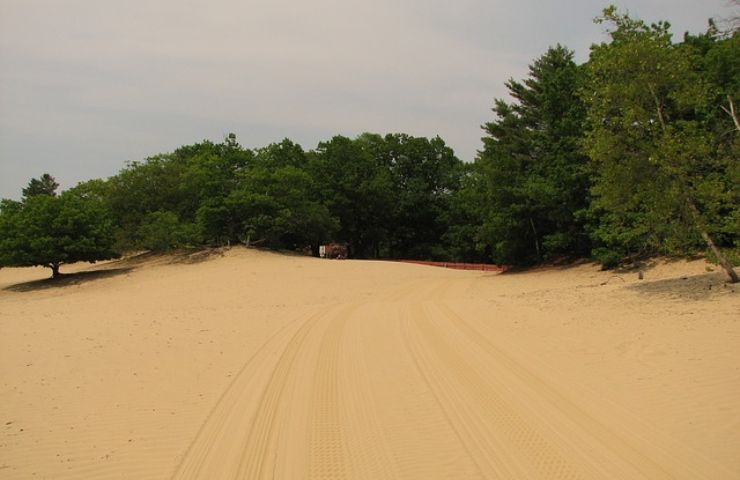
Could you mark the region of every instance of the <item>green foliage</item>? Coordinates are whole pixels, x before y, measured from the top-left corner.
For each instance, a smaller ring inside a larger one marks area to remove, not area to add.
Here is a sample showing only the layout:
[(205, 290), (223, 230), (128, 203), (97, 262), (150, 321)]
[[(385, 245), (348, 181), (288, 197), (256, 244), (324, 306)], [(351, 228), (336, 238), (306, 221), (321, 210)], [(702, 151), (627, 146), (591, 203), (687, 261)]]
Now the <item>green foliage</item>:
[[(730, 247), (722, 249), (722, 253), (730, 264), (736, 267), (740, 266), (740, 242), (737, 242), (734, 247)], [(719, 263), (719, 259), (717, 257), (713, 252), (709, 251), (707, 254), (707, 259), (711, 262), (717, 264)]]
[[(287, 139), (278, 144), (273, 144), (249, 154), (247, 161), (240, 163), (237, 168), (231, 168), (229, 174), (224, 176), (228, 188), (222, 189), (218, 195), (203, 196), (196, 214), (196, 220), (204, 240), (212, 244), (221, 244), (229, 242), (256, 242), (269, 247), (294, 249), (328, 240), (337, 227), (335, 219), (331, 217), (327, 208), (318, 201), (318, 194), (312, 178), (306, 170), (307, 160), (301, 147)], [(208, 192), (214, 192), (219, 188), (209, 187)], [(224, 179), (217, 182), (223, 188)]]
[(31, 179), (27, 187), (22, 190), (23, 197), (27, 198), (38, 195), (56, 196), (56, 190), (59, 186), (59, 185), (52, 176), (45, 172), (40, 178)]
[(0, 266), (48, 266), (57, 276), (59, 266), (63, 264), (84, 261), (93, 262), (117, 257), (113, 248), (113, 227), (109, 213), (104, 204), (97, 199), (79, 195), (74, 191), (68, 191), (57, 197), (43, 194), (29, 196), (22, 202), (3, 201), (0, 207)]
[(443, 243), (451, 261), (488, 262), (492, 258), (491, 249), (481, 225), (488, 212), (489, 208), (485, 201), (487, 186), (486, 177), (481, 170), (481, 164), (477, 162), (473, 164), (464, 164), (459, 167), (460, 176), (458, 189), (452, 192), (449, 202), (449, 209), (443, 219), (448, 228), (443, 235)]
[[(249, 238), (253, 241), (263, 241), (270, 247), (295, 249), (308, 245), (316, 246), (321, 242), (330, 240), (332, 233), (338, 229), (337, 221), (332, 217), (327, 207), (318, 201), (316, 187), (310, 174), (300, 167), (306, 163), (301, 149), (296, 162), (288, 161), (281, 155), (274, 155), (280, 146), (274, 145), (259, 152), (255, 160), (256, 165), (244, 174), (240, 188), (234, 191), (226, 200), (241, 220), (241, 235)], [(289, 147), (295, 155), (299, 150), (291, 143)]]
[(393, 180), (396, 199), (391, 237), (391, 256), (403, 258), (434, 258), (445, 257), (446, 253), (440, 249), (441, 238), (446, 232), (452, 194), (459, 189), (462, 170), (460, 161), (440, 137), (431, 139), (410, 137), (405, 135), (386, 136), (387, 149), (392, 153), (391, 173)]
[(203, 201), (200, 205), (196, 213), (196, 223), (200, 235), (206, 245), (224, 245), (230, 242), (236, 235), (233, 216), (224, 198), (214, 198)]
[(107, 200), (117, 224), (117, 246), (122, 250), (148, 248), (141, 236), (141, 228), (154, 212), (169, 212), (176, 216), (186, 231), (187, 242), (196, 241), (190, 225), (197, 223), (200, 237), (210, 244), (225, 243), (236, 239), (237, 222), (226, 212), (225, 201), (230, 192), (237, 187), (239, 173), (243, 171), (253, 156), (252, 151), (243, 149), (232, 134), (220, 145), (208, 141), (179, 148), (175, 152), (151, 157), (143, 162), (132, 162), (118, 174), (108, 180)]
[(667, 22), (648, 24), (608, 7), (596, 21), (607, 26), (609, 41), (593, 46), (587, 63), (577, 66), (569, 49), (556, 44), (533, 62), (525, 79), (506, 82), (511, 99), (495, 99), (493, 120), (485, 124), (482, 148), (474, 163), (463, 164), (440, 137), (424, 138), (401, 134), (363, 134), (355, 138), (336, 136), (308, 151), (288, 139), (254, 150), (242, 147), (231, 133), (220, 143), (203, 141), (132, 163), (107, 180), (90, 180), (56, 197), (57, 182), (47, 173), (24, 188), (24, 202), (3, 201), (0, 205), (0, 265), (57, 264), (112, 256), (109, 242), (115, 237), (115, 250), (166, 250), (183, 246), (220, 245), (242, 242), (283, 249), (317, 249), (323, 241), (347, 242), (352, 258), (407, 258), (530, 264), (558, 258), (591, 255), (606, 266), (613, 266), (627, 258), (654, 254), (685, 255), (713, 243), (728, 252), (738, 252), (740, 225), (740, 138), (733, 113), (740, 93), (740, 33), (719, 31), (713, 23), (703, 35), (686, 34), (681, 43), (673, 43)]
[(181, 223), (175, 213), (166, 211), (156, 211), (148, 214), (138, 229), (138, 236), (140, 245), (150, 251), (166, 251), (178, 248), (194, 245), (199, 243), (196, 226), (191, 223)]
[(374, 193), (379, 203), (376, 207), (383, 209), (384, 216), (379, 221), (376, 257), (380, 253), (395, 258), (434, 258), (445, 259), (449, 257), (449, 253), (443, 242), (450, 218), (449, 214), (453, 193), (459, 189), (463, 165), (441, 138), (437, 137), (430, 139), (410, 136), (405, 134), (390, 134), (383, 136), (366, 133), (354, 140), (361, 149), (371, 155), (379, 176), (375, 186), (378, 190)]
[(335, 136), (330, 141), (320, 143), (309, 159), (309, 172), (317, 183), (319, 199), (339, 222), (340, 227), (336, 235), (336, 240), (348, 242), (351, 256), (360, 258), (378, 255), (382, 243), (387, 240), (388, 228), (386, 220), (388, 212), (392, 210), (393, 200), (392, 178), (389, 170), (379, 164), (371, 149), (364, 145), (362, 141), (354, 141), (344, 136)]
[(177, 212), (192, 198), (181, 192), (179, 182), (185, 164), (172, 155), (159, 155), (142, 162), (132, 162), (118, 174), (108, 179), (109, 187), (107, 199), (116, 223), (116, 247), (124, 251), (143, 248), (138, 237), (138, 231), (148, 214), (158, 211), (168, 211)]
[[(588, 81), (581, 94), (589, 107), (584, 146), (593, 161), (592, 216), (599, 218), (591, 233), (597, 245), (594, 255), (609, 262), (628, 255), (664, 254), (673, 255), (690, 253), (701, 246), (700, 231), (716, 232), (724, 229), (722, 217), (734, 210), (728, 172), (732, 159), (732, 134), (727, 138), (729, 119), (723, 122), (725, 139), (717, 137), (716, 97), (710, 79), (724, 77), (719, 73), (709, 74), (695, 65), (701, 65), (701, 53), (716, 52), (714, 44), (718, 40), (707, 37), (694, 41), (692, 45), (673, 44), (666, 21), (650, 25), (620, 14), (611, 6), (598, 21), (610, 25), (611, 42), (593, 46), (587, 67)], [(708, 59), (709, 64), (716, 65), (719, 61)]]
[(563, 255), (581, 254), (589, 247), (579, 213), (586, 208), (588, 180), (587, 160), (578, 145), (585, 109), (577, 94), (582, 78), (581, 70), (574, 64), (572, 52), (559, 45), (550, 49), (530, 66), (529, 76), (522, 82), (511, 80), (506, 83), (514, 102), (510, 104), (497, 99), (493, 110), (497, 118), (484, 126), (487, 136), (483, 139), (484, 147), (476, 161), (475, 173), (481, 177), (474, 188), (478, 193), (468, 200), (485, 206), (479, 210), (478, 249), (487, 250), (495, 261), (505, 263), (532, 263)]

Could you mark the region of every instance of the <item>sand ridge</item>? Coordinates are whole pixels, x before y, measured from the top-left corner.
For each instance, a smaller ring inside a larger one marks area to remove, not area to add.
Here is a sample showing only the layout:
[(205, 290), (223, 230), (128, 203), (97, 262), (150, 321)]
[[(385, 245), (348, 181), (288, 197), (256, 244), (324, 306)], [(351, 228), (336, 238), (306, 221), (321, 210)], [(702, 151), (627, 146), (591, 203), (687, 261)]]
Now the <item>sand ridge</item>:
[[(0, 477), (5, 478), (281, 478), (285, 479), (610, 478), (736, 478), (740, 472), (740, 405), (740, 327), (738, 294), (702, 261), (661, 263), (647, 270), (646, 280), (639, 281), (635, 272), (602, 272), (591, 264), (500, 275), (376, 261), (329, 261), (235, 248), (208, 256), (150, 256), (91, 267), (109, 274), (71, 276), (62, 287), (34, 281), (48, 275), (41, 269), (0, 269)], [(90, 272), (90, 266), (70, 266), (66, 271)]]

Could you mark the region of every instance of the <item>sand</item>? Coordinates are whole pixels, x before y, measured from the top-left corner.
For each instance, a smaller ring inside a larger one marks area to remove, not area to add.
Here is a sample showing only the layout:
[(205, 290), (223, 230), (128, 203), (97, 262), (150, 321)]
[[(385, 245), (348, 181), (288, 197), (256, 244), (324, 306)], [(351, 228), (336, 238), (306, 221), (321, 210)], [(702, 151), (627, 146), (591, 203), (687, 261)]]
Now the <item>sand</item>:
[(592, 264), (502, 274), (462, 271), (390, 262), (321, 260), (238, 249), (211, 255), (144, 257), (93, 266), (68, 266), (62, 272), (82, 271), (56, 283), (42, 281), (48, 269), (0, 269), (0, 478), (253, 479), (736, 479), (740, 477), (740, 306), (736, 287), (724, 285), (722, 275), (702, 261), (658, 263), (639, 281), (635, 272), (602, 272)]

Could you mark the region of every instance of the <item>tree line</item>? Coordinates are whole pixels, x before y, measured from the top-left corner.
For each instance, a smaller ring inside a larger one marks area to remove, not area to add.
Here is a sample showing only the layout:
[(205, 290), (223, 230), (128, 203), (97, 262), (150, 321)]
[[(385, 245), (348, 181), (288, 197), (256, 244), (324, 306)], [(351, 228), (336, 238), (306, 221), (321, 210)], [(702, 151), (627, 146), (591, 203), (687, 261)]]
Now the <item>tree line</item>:
[(242, 243), (280, 249), (310, 249), (317, 255), (319, 245), (327, 241), (347, 242), (350, 257), (428, 259), (526, 265), (563, 258), (592, 257), (607, 267), (650, 255), (688, 255), (707, 249), (731, 274), (739, 252), (740, 208), (738, 203), (740, 128), (735, 100), (740, 92), (740, 35), (736, 27), (723, 30), (710, 21), (708, 31), (674, 42), (667, 21), (649, 24), (607, 7), (596, 21), (607, 26), (608, 40), (592, 46), (588, 61), (576, 65), (573, 51), (556, 44), (531, 64), (526, 78), (505, 83), (511, 98), (494, 100), (492, 120), (483, 126), (482, 146), (473, 163), (462, 162), (441, 138), (416, 137), (400, 133), (383, 135), (366, 133), (354, 138), (335, 136), (309, 151), (288, 139), (256, 150), (241, 146), (232, 134), (219, 143), (205, 141), (129, 164), (113, 177), (87, 181), (58, 195), (52, 176), (31, 180), (20, 202), (4, 200), (0, 206), (0, 265), (48, 265), (56, 273), (60, 263), (108, 258), (119, 252)]

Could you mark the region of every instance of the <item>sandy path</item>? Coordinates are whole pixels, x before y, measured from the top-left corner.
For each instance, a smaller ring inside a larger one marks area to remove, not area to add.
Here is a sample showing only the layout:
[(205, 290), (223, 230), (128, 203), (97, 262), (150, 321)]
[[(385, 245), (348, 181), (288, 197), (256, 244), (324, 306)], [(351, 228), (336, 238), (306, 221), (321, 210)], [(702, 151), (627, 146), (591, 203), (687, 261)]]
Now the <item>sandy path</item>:
[[(700, 262), (661, 265), (648, 272), (648, 281), (638, 283), (634, 274), (614, 276), (589, 266), (500, 275), (379, 262), (332, 262), (239, 250), (201, 263), (175, 263), (165, 258), (129, 265), (118, 275), (51, 288), (0, 290), (1, 377), (0, 406), (0, 478), (119, 478), (446, 479), (450, 478), (553, 479), (731, 479), (740, 476), (740, 348), (740, 324), (737, 294)], [(46, 275), (33, 270), (0, 270), (0, 287)]]

